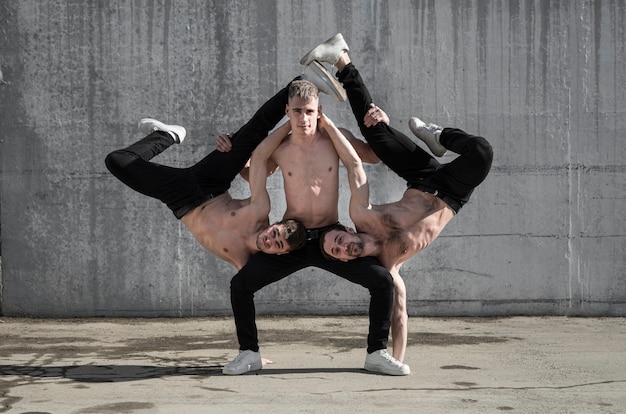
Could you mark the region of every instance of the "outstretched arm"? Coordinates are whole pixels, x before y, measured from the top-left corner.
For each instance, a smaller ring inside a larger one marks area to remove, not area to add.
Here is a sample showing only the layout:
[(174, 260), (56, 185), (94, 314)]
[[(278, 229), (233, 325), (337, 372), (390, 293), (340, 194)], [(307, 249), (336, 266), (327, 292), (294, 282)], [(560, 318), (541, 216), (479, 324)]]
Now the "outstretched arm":
[(258, 145), (252, 154), (250, 162), (249, 175), (249, 182), (251, 193), (250, 203), (259, 210), (266, 210), (269, 214), (270, 206), (270, 199), (266, 188), (268, 161), (273, 153), (280, 144), (288, 135), (291, 129), (289, 122), (287, 122), (274, 131)]
[(318, 124), (329, 136), (340, 158), (347, 169), (349, 186), (351, 191), (350, 208), (350, 212), (351, 216), (361, 211), (370, 207), (369, 200), (369, 187), (366, 174), (361, 161), (355, 149), (344, 135), (326, 115), (322, 114)]

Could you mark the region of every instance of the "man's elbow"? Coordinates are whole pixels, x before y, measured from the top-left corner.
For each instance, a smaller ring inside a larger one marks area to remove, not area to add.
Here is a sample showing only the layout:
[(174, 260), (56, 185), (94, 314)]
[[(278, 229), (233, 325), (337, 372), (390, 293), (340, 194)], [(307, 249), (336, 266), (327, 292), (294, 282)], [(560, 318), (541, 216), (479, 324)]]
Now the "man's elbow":
[(362, 158), (362, 161), (369, 164), (377, 164), (381, 161), (371, 149), (365, 153)]

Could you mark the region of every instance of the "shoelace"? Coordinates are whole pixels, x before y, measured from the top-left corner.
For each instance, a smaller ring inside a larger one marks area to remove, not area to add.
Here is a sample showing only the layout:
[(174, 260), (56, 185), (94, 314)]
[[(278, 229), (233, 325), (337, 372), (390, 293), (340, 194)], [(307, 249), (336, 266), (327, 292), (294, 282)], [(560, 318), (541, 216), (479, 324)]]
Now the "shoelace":
[(388, 361), (394, 365), (398, 367), (402, 367), (400, 366), (404, 365), (390, 355), (387, 351), (383, 351), (382, 353), (381, 351), (381, 356)]
[(241, 351), (234, 360), (233, 363), (237, 363), (239, 362), (246, 357), (249, 353), (244, 351)]

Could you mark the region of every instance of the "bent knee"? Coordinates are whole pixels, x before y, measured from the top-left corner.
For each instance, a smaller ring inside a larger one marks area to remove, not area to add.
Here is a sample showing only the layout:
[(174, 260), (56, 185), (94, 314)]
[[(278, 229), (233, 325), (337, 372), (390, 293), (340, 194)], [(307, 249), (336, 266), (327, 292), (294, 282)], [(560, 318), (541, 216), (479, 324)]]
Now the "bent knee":
[(115, 175), (126, 167), (134, 161), (140, 157), (136, 153), (132, 152), (122, 149), (123, 150), (117, 150), (110, 153), (105, 157), (105, 164), (108, 170)]
[(237, 273), (236, 275), (232, 277), (230, 283), (230, 287), (231, 291), (238, 291), (245, 290), (245, 284), (243, 280), (244, 279), (240, 273)]
[(132, 159), (129, 159), (128, 154), (118, 150), (108, 154), (105, 159), (105, 164), (107, 168), (112, 174), (117, 175), (117, 173), (122, 170), (125, 166), (129, 164)]
[(478, 137), (476, 148), (476, 156), (486, 165), (490, 166), (493, 160), (493, 148), (489, 142), (483, 137)]
[(265, 285), (257, 282), (259, 279), (257, 275), (250, 272), (241, 271), (232, 277), (230, 283), (230, 287), (231, 293), (238, 294), (253, 295), (257, 291), (261, 289)]
[(105, 159), (105, 164), (108, 170), (112, 172), (118, 168), (119, 164), (118, 160), (115, 154), (115, 152), (112, 152), (107, 155)]

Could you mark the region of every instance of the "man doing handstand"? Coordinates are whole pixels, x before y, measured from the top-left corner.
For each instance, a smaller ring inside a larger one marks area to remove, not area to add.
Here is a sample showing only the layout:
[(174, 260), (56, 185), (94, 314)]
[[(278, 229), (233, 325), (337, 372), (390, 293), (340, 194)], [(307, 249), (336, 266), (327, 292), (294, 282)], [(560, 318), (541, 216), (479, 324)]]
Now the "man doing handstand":
[[(270, 200), (266, 187), (266, 163), (271, 151), (262, 158), (257, 158), (250, 171), (250, 199), (233, 199), (227, 192), (232, 181), (247, 162), (255, 148), (267, 137), (268, 133), (283, 118), (288, 96), (288, 87), (285, 87), (261, 107), (249, 122), (233, 135), (231, 152), (225, 153), (215, 150), (193, 166), (186, 168), (175, 168), (154, 163), (149, 161), (175, 143), (181, 143), (187, 134), (182, 126), (170, 125), (148, 118), (140, 121), (139, 128), (147, 136), (129, 147), (112, 152), (105, 158), (106, 165), (110, 172), (131, 188), (145, 195), (159, 199), (168, 206), (206, 250), (229, 263), (238, 270), (244, 266), (252, 255), (260, 251), (269, 254), (285, 254), (304, 245), (306, 236), (304, 227), (297, 220), (287, 219), (269, 226)], [(291, 127), (284, 125), (274, 133), (286, 135)]]
[(410, 119), (410, 128), (417, 137), (426, 143), (433, 153), (441, 157), (448, 149), (460, 155), (448, 164), (441, 164), (402, 133), (390, 127), (387, 115), (372, 103), (372, 99), (357, 70), (348, 56), (348, 47), (340, 33), (314, 48), (300, 62), (306, 66), (313, 61), (324, 61), (335, 65), (338, 69), (337, 78), (344, 88), (361, 132), (372, 149), (384, 163), (406, 181), (409, 187), (399, 201), (382, 205), (371, 205), (369, 201), (369, 186), (360, 160), (342, 133), (330, 133), (336, 129), (330, 122), (329, 134), (347, 170), (351, 192), (350, 216), (358, 232), (342, 227), (329, 230), (322, 236), (321, 247), (326, 254), (343, 262), (366, 256), (376, 256), (394, 277), (394, 305), (392, 316), (393, 356), (402, 362), (406, 350), (407, 332), (406, 288), (399, 272), (402, 264), (432, 243), (448, 223), (468, 200), (473, 191), (486, 177), (490, 169), (493, 157), (492, 146), (482, 137), (474, 136), (456, 128), (444, 128), (431, 124), (426, 124), (417, 118)]

